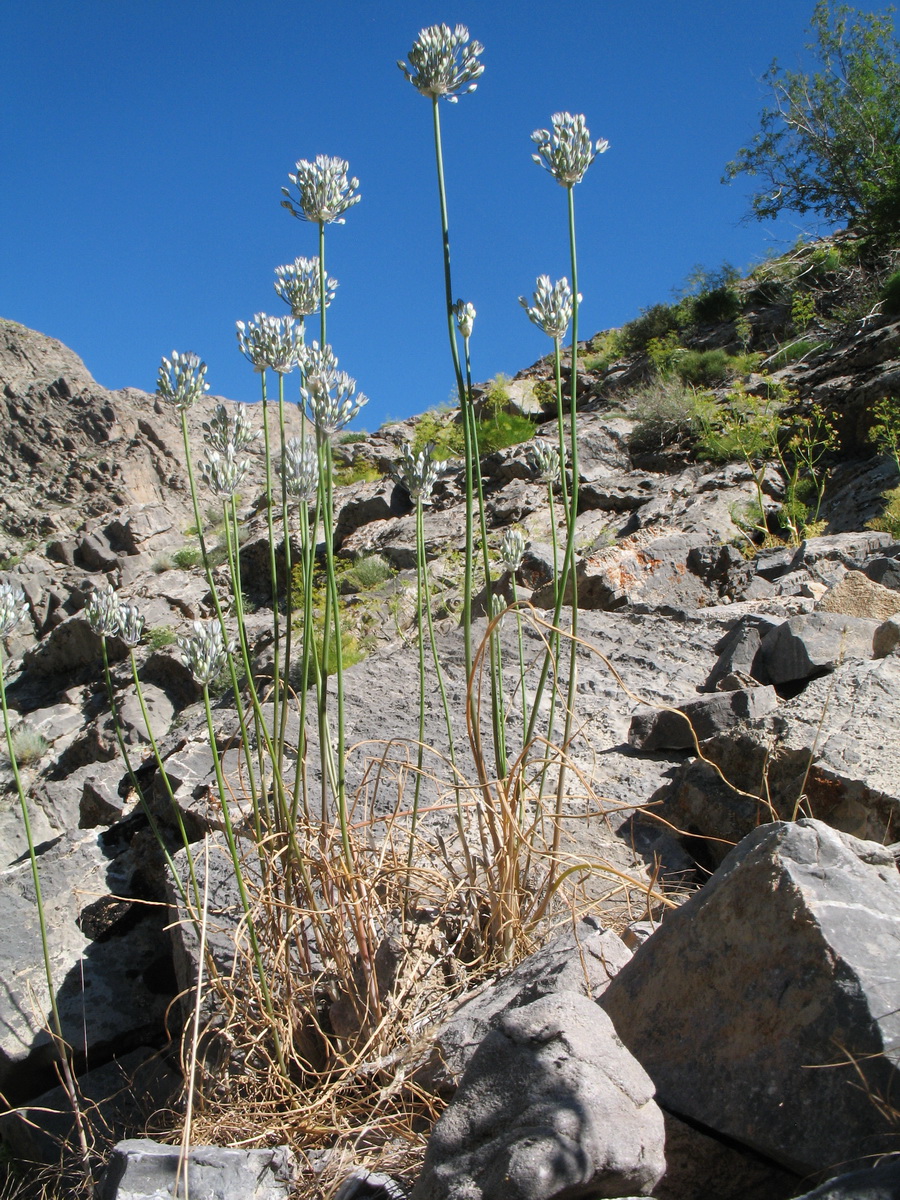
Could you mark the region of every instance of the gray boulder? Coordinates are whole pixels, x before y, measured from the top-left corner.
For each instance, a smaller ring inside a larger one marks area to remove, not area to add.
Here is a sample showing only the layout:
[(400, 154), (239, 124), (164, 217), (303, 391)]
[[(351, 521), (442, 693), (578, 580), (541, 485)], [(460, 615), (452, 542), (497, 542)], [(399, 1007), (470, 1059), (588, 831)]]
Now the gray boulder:
[(432, 1052), (426, 1065), (417, 1074), (417, 1082), (434, 1091), (451, 1092), (457, 1087), (464, 1072), (497, 1014), (532, 1002), (540, 997), (562, 991), (577, 992), (597, 1000), (615, 973), (629, 961), (631, 953), (620, 937), (611, 930), (604, 930), (593, 917), (582, 921), (527, 958), (512, 972), (499, 978), (460, 1005), (434, 1035)]
[[(295, 1158), (288, 1146), (253, 1150), (198, 1146), (189, 1151), (185, 1173), (187, 1186), (179, 1185), (178, 1194), (222, 1200), (284, 1200), (292, 1194), (300, 1170)], [(175, 1195), (176, 1180), (179, 1176), (181, 1151), (178, 1146), (165, 1145), (145, 1139), (131, 1139), (121, 1142), (114, 1148), (97, 1193), (97, 1200), (164, 1200)]]
[(470, 1062), (457, 1093), (431, 1133), (422, 1172), (410, 1200), (546, 1200), (571, 1197), (649, 1194), (665, 1170), (663, 1122), (649, 1078), (623, 1047), (602, 1009), (582, 995), (561, 992), (502, 1013)]
[(872, 1167), (843, 1174), (828, 1181), (824, 1184), (798, 1198), (798, 1200), (898, 1200), (900, 1196), (900, 1160), (893, 1158)]
[(748, 836), (723, 863), (704, 889), (668, 917), (612, 982), (599, 1002), (613, 1019), (620, 1037), (653, 1078), (661, 1104), (675, 1113), (745, 1145), (801, 1174), (895, 1148), (898, 1134), (873, 1100), (898, 1093), (896, 1063), (900, 1047), (900, 971), (897, 966), (896, 931), (900, 917), (900, 879), (890, 850), (839, 833), (815, 820), (765, 825)]
[(628, 737), (628, 743), (636, 749), (647, 752), (663, 749), (692, 749), (696, 740), (701, 741), (736, 725), (742, 721), (756, 719), (773, 711), (778, 706), (778, 698), (773, 687), (766, 686), (724, 691), (663, 710), (641, 709), (632, 719)]
[(874, 634), (879, 621), (828, 612), (817, 612), (793, 617), (768, 634), (760, 645), (759, 658), (767, 681), (777, 685), (802, 681), (833, 670), (841, 662), (855, 658), (871, 659)]

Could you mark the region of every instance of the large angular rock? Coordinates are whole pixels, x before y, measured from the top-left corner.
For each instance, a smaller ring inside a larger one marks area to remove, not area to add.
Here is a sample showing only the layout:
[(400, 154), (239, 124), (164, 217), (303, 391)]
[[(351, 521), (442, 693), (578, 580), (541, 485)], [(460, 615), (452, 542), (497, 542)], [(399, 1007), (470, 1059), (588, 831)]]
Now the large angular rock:
[(422, 1172), (410, 1200), (546, 1200), (569, 1197), (649, 1194), (665, 1169), (663, 1123), (648, 1077), (622, 1046), (602, 1009), (582, 995), (562, 991), (500, 1014), (470, 1063), (455, 1096), (432, 1132)]
[(828, 612), (818, 612), (794, 617), (767, 634), (760, 647), (758, 659), (765, 673), (765, 680), (777, 686), (810, 679), (833, 670), (840, 662), (855, 658), (871, 659), (874, 634), (878, 626), (878, 621)]
[[(297, 1162), (288, 1146), (251, 1150), (195, 1145), (187, 1156), (186, 1179), (178, 1189), (178, 1194), (221, 1200), (286, 1200), (292, 1193), (300, 1171)], [(129, 1139), (118, 1144), (111, 1155), (104, 1177), (97, 1191), (97, 1200), (164, 1200), (175, 1195), (175, 1182), (180, 1172), (181, 1147), (160, 1144), (146, 1139)]]
[[(79, 1070), (87, 1062), (97, 1066), (117, 1052), (160, 1038), (169, 996), (157, 979), (171, 970), (171, 955), (162, 910), (127, 901), (119, 907), (112, 897), (126, 894), (129, 873), (105, 855), (95, 835), (65, 836), (38, 856), (38, 868), (47, 926), (52, 973), (63, 1031)], [(0, 998), (0, 1089), (11, 1103), (34, 1096), (56, 1082), (51, 1064), (55, 1056), (49, 1033), (49, 1003), (32, 872), (27, 856), (0, 874), (0, 909), (3, 913), (5, 936), (0, 942), (0, 977), (5, 981)], [(104, 905), (113, 912), (114, 920), (99, 918)]]
[(778, 706), (778, 698), (773, 687), (761, 686), (720, 692), (664, 710), (641, 709), (632, 719), (628, 737), (629, 744), (641, 751), (648, 752), (663, 749), (692, 749), (696, 740), (701, 741), (736, 725), (741, 721), (757, 719), (773, 711)]
[(578, 992), (597, 1000), (616, 972), (630, 960), (631, 952), (613, 930), (604, 930), (594, 918), (588, 918), (560, 935), (547, 945), (523, 961), (514, 971), (501, 977), (463, 1003), (434, 1035), (432, 1052), (427, 1065), (416, 1074), (418, 1082), (433, 1091), (452, 1092), (458, 1085), (465, 1070), (498, 1013), (518, 1007), (559, 991)]
[(891, 852), (874, 843), (859, 841), (812, 820), (763, 826), (750, 835), (730, 854), (704, 889), (668, 918), (612, 982), (600, 1000), (624, 1042), (654, 1079), (660, 1103), (673, 1112), (743, 1144), (802, 1174), (896, 1148), (898, 1134), (874, 1103), (874, 1097), (896, 1095), (900, 1080), (900, 975), (895, 937), (900, 919), (900, 879)]
[(824, 1184), (798, 1198), (798, 1200), (895, 1200), (900, 1194), (900, 1162), (895, 1158), (880, 1163), (872, 1167), (846, 1173), (829, 1180)]
[(849, 571), (840, 582), (826, 592), (816, 606), (818, 610), (884, 621), (900, 612), (900, 594), (870, 579), (861, 571)]

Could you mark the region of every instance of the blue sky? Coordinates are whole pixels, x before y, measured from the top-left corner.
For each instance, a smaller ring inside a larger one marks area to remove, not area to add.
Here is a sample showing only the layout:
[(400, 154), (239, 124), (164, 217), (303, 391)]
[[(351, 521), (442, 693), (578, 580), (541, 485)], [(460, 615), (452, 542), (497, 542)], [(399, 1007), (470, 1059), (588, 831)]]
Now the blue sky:
[(801, 62), (814, 0), (573, 0), (569, 4), (456, 0), (451, 4), (338, 0), (316, 5), (276, 0), (39, 0), (4, 6), (5, 63), (1, 75), (0, 314), (60, 339), (81, 355), (100, 384), (154, 389), (160, 355), (192, 349), (207, 361), (212, 392), (238, 399), (257, 399), (259, 381), (237, 350), (233, 324), (258, 312), (286, 313), (272, 287), (274, 267), (316, 250), (316, 229), (280, 208), (280, 190), (297, 159), (324, 154), (347, 158), (363, 197), (342, 226), (327, 228), (326, 266), (342, 285), (329, 314), (329, 341), (370, 402), (355, 424), (368, 429), (448, 400), (453, 380), (442, 307), (442, 270), (430, 107), (395, 66), (425, 24), (463, 22), (484, 45), (485, 70), (476, 92), (441, 108), (456, 292), (479, 310), (471, 346), (476, 379), (517, 371), (550, 348), (516, 302), (541, 273), (568, 274), (565, 191), (531, 160), (530, 134), (559, 110), (585, 113), (593, 136), (611, 142), (576, 190), (583, 336), (619, 324), (673, 293), (696, 264), (746, 266), (810, 230), (799, 218), (743, 225), (750, 181), (721, 185), (724, 165), (754, 133), (766, 91), (758, 80), (774, 56), (791, 68)]

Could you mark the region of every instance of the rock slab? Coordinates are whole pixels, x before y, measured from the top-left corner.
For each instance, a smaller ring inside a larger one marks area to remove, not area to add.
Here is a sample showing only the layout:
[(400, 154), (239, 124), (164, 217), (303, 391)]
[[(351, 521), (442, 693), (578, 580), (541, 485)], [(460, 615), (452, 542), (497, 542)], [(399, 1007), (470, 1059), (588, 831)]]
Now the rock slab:
[[(287, 1200), (298, 1174), (296, 1160), (287, 1146), (270, 1149), (247, 1150), (212, 1147), (194, 1147), (189, 1154), (186, 1174), (190, 1196), (219, 1200)], [(175, 1186), (179, 1171), (180, 1148), (142, 1139), (130, 1139), (118, 1143), (110, 1158), (104, 1178), (97, 1192), (97, 1200), (164, 1200), (175, 1195)], [(186, 1194), (182, 1183), (178, 1190), (179, 1195)]]
[(897, 957), (897, 930), (900, 925), (900, 879), (891, 853), (882, 846), (844, 835), (815, 820), (763, 825), (737, 845), (702, 891), (673, 913), (615, 977), (601, 999), (623, 1041), (653, 1078), (662, 1106), (745, 1145), (803, 1175), (896, 1148), (898, 1133), (881, 1115), (872, 1097), (897, 1095), (900, 1081), (896, 1067), (900, 1051), (900, 974)]
[(456, 1095), (431, 1133), (422, 1174), (411, 1193), (411, 1200), (546, 1200), (585, 1196), (603, 1197), (649, 1194), (665, 1170), (663, 1120), (649, 1078), (622, 1045), (605, 1013), (592, 1001), (578, 993), (560, 992), (500, 1014), (468, 1066)]

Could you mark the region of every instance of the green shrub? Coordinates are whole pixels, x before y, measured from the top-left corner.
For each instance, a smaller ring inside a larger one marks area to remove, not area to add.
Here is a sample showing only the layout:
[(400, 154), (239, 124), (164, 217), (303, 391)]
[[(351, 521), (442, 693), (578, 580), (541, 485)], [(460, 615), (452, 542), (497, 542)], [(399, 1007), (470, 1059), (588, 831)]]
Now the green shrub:
[(393, 569), (385, 559), (376, 554), (367, 556), (359, 559), (340, 573), (339, 584), (340, 590), (344, 593), (364, 591), (375, 588), (393, 577), (395, 573)]
[(201, 552), (199, 547), (183, 547), (177, 551), (171, 556), (174, 566), (180, 569), (189, 569), (198, 565), (201, 561)]
[(821, 340), (799, 339), (782, 347), (767, 360), (767, 368), (773, 370), (778, 370), (790, 364), (798, 361), (818, 351), (828, 347), (829, 343)]
[(678, 377), (657, 376), (630, 397), (635, 424), (629, 437), (629, 446), (636, 452), (656, 452), (697, 437), (703, 429), (706, 411), (713, 403), (708, 395), (686, 385)]
[[(421, 453), (427, 444), (434, 444), (434, 458), (440, 462), (452, 457), (462, 458), (464, 454), (464, 433), (462, 424), (446, 409), (433, 409), (419, 416), (411, 446), (414, 453)], [(482, 417), (475, 423), (479, 455), (483, 456), (497, 450), (529, 440), (533, 436), (536, 427), (533, 421), (519, 414), (500, 411), (496, 407), (491, 415)], [(555, 404), (555, 390), (552, 394), (552, 403)]]
[(893, 316), (900, 315), (900, 269), (889, 276), (882, 287), (880, 295), (882, 303), (882, 310), (885, 314)]
[(381, 478), (381, 474), (371, 462), (362, 459), (358, 461), (344, 466), (336, 467), (333, 477), (334, 486), (345, 486), (360, 482), (373, 482)]
[(146, 639), (149, 646), (152, 650), (159, 650), (175, 643), (177, 638), (173, 630), (167, 626), (153, 628), (147, 631)]
[(340, 445), (358, 444), (368, 440), (369, 434), (364, 431), (350, 431), (342, 434), (338, 440)]
[(735, 288), (728, 286), (721, 286), (712, 290), (703, 292), (694, 298), (693, 305), (693, 318), (698, 323), (715, 323), (729, 321), (737, 317), (741, 310), (741, 299)]
[(684, 352), (673, 365), (680, 378), (686, 383), (695, 386), (711, 386), (725, 381), (736, 372), (735, 364), (738, 360), (721, 349), (710, 350), (689, 350)]
[(867, 522), (867, 528), (880, 531), (886, 531), (895, 539), (900, 540), (900, 486), (882, 493), (882, 498), (885, 503), (885, 508), (879, 516)]
[[(17, 762), (21, 765), (33, 765), (42, 759), (49, 749), (49, 744), (42, 734), (27, 724), (20, 724), (12, 733), (12, 746)], [(9, 752), (4, 742), (4, 751)]]
[(600, 332), (591, 339), (588, 350), (582, 358), (582, 365), (584, 370), (590, 372), (602, 372), (606, 370), (623, 356), (622, 337), (621, 331), (617, 329), (612, 329)]
[(657, 304), (643, 311), (639, 317), (627, 323), (621, 330), (621, 345), (623, 354), (631, 356), (645, 352), (650, 341), (665, 339), (670, 333), (679, 331), (689, 323), (684, 302), (675, 305)]

